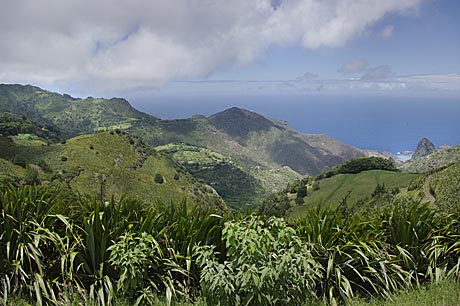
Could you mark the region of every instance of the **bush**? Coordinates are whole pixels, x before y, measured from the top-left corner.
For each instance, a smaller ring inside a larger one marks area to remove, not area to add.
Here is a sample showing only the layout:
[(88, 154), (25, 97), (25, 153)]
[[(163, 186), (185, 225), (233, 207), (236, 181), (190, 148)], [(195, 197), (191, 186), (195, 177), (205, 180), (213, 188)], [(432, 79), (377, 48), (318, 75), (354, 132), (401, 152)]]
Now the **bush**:
[(25, 175), (24, 179), (26, 184), (29, 185), (36, 185), (40, 184), (39, 174), (36, 168), (35, 168), (31, 166), (27, 166)]
[(307, 189), (305, 185), (303, 184), (301, 184), (298, 189), (297, 192), (297, 198), (305, 198), (303, 197), (307, 196)]
[(298, 237), (294, 229), (287, 227), (283, 220), (273, 217), (266, 220), (259, 217), (251, 216), (241, 221), (231, 222), (226, 223), (221, 236), (227, 247), (226, 260), (223, 264), (217, 261), (213, 246), (194, 247), (198, 265), (202, 268), (201, 275), (202, 292), (210, 305), (304, 305), (306, 301), (315, 296), (314, 290), (316, 282), (321, 275), (320, 267), (310, 254), (308, 247)]
[(45, 162), (47, 161), (41, 160), (40, 160), (37, 165), (41, 168), (44, 172), (51, 173), (52, 171), (51, 167)]
[(319, 190), (320, 188), (320, 182), (318, 181), (314, 181), (312, 185), (312, 190), (315, 191)]
[(164, 179), (162, 175), (158, 173), (156, 173), (154, 177), (154, 182), (160, 184), (162, 184), (164, 181)]
[(24, 168), (26, 168), (27, 164), (27, 160), (26, 159), (23, 155), (19, 154), (18, 154), (12, 159), (13, 164), (18, 165)]
[(263, 201), (259, 208), (259, 212), (265, 215), (270, 216), (282, 217), (290, 207), (290, 202), (285, 192), (281, 192), (279, 193), (270, 195), (270, 196), (263, 200)]

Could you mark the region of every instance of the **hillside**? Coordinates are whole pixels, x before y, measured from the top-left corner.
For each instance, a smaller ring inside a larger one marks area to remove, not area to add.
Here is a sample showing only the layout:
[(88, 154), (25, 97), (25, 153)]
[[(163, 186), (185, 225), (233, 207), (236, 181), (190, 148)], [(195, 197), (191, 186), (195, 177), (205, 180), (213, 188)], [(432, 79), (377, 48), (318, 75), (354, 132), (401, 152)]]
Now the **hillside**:
[(211, 186), (222, 196), (226, 203), (234, 207), (240, 207), (253, 206), (259, 202), (266, 194), (270, 190), (274, 190), (274, 186), (282, 186), (286, 184), (286, 181), (292, 181), (300, 176), (288, 167), (284, 167), (270, 171), (259, 167), (247, 168), (231, 158), (206, 148), (182, 144), (169, 144), (167, 145), (155, 147), (155, 149), (170, 156), (174, 160), (179, 163), (198, 180)]
[(131, 122), (141, 119), (157, 120), (156, 118), (138, 111), (133, 108), (126, 100), (118, 98), (106, 99), (100, 99), (89, 97), (85, 99), (74, 98), (66, 94), (60, 94), (47, 91), (35, 86), (13, 84), (15, 85), (0, 84), (0, 112), (7, 112), (27, 117), (40, 124), (47, 125), (55, 129), (60, 131), (63, 136), (70, 137), (87, 133), (92, 133), (104, 128), (126, 128), (130, 126)]
[(436, 199), (435, 203), (443, 209), (453, 213), (460, 214), (460, 163), (455, 163), (445, 169), (435, 173), (432, 176), (430, 184), (430, 190), (433, 194), (434, 198)]
[[(233, 162), (232, 166), (220, 164), (212, 174), (210, 169), (195, 171), (190, 167), (188, 168), (196, 178), (216, 187), (220, 194), (234, 202), (236, 206), (257, 204), (262, 198), (258, 195), (279, 191), (288, 183), (305, 175), (315, 175), (349, 159), (364, 155), (360, 150), (342, 143), (325, 135), (303, 134), (293, 130), (284, 122), (269, 118), (253, 112), (235, 107), (208, 117), (200, 116), (178, 120), (162, 120), (136, 110), (124, 99), (114, 98), (109, 100), (92, 98), (78, 99), (65, 94), (54, 93), (29, 85), (0, 85), (0, 112), (8, 112), (29, 118), (38, 124), (45, 125), (59, 132), (62, 139), (107, 130), (126, 131), (138, 137), (151, 146), (178, 145), (184, 144), (200, 148), (205, 148), (222, 155)], [(194, 167), (198, 169), (204, 169), (209, 166), (198, 161)], [(178, 162), (183, 163), (179, 157)]]
[[(371, 196), (378, 185), (383, 185), (386, 190), (406, 188), (412, 181), (418, 177), (418, 174), (414, 174), (380, 170), (371, 170), (362, 172), (355, 174), (339, 174), (332, 177), (320, 180), (319, 185), (317, 190), (310, 185), (308, 187), (307, 195), (304, 199), (304, 204), (294, 207), (288, 215), (293, 218), (300, 217), (306, 211), (319, 205), (324, 206), (330, 206), (334, 207), (338, 205), (343, 198), (351, 191), (349, 198), (347, 199), (347, 203), (351, 205), (355, 204), (359, 200)], [(288, 194), (288, 197), (293, 200), (295, 199), (295, 194)]]
[(460, 162), (460, 146), (455, 146), (444, 150), (435, 152), (428, 155), (412, 159), (403, 164), (398, 167), (403, 171), (414, 173), (422, 173), (439, 168), (448, 166), (451, 164)]
[[(118, 198), (122, 195), (128, 195), (149, 200), (159, 199), (165, 202), (184, 200), (221, 205), (222, 201), (212, 188), (199, 183), (184, 169), (164, 155), (158, 153), (137, 138), (123, 133), (105, 132), (89, 135), (83, 135), (67, 140), (66, 143), (47, 146), (12, 142), (6, 142), (5, 137), (0, 145), (1, 149), (1, 158), (15, 161), (19, 155), (34, 169), (38, 170), (39, 180), (45, 183), (60, 184), (64, 183), (74, 191), (92, 197), (97, 196), (107, 200), (113, 196)], [(24, 175), (24, 169), (3, 160), (1, 169), (3, 177), (23, 179)]]

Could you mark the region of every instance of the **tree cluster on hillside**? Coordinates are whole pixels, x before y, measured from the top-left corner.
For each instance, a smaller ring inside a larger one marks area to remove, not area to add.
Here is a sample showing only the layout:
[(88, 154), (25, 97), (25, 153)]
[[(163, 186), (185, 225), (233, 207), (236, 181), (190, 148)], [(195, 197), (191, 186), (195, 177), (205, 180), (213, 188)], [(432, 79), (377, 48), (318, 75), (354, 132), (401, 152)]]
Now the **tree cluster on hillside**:
[(360, 158), (351, 159), (342, 164), (335, 167), (316, 176), (316, 179), (319, 180), (325, 178), (331, 177), (338, 174), (354, 174), (359, 173), (363, 171), (373, 170), (377, 170), (398, 171), (394, 160), (385, 158), (377, 157), (358, 157)]
[(25, 116), (20, 116), (20, 115), (4, 112), (0, 114), (0, 135), (7, 136), (14, 136), (20, 134), (33, 134), (43, 138), (49, 140), (55, 141), (59, 139), (59, 133), (56, 129), (49, 125), (42, 125), (38, 124)]

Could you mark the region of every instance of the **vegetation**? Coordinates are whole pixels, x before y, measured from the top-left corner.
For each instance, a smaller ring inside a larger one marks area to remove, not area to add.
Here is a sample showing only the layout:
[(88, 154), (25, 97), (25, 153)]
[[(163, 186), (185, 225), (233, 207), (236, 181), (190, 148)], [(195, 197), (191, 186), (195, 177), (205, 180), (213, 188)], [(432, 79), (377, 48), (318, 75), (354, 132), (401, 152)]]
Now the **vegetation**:
[(441, 168), (446, 167), (454, 163), (460, 163), (460, 146), (456, 146), (440, 151), (424, 156), (414, 159), (412, 159), (399, 166), (400, 170), (415, 173), (423, 173)]
[(408, 290), (422, 284), (441, 283), (445, 280), (457, 281), (460, 276), (460, 217), (409, 198), (395, 197), (388, 193), (375, 198), (359, 211), (354, 211), (343, 200), (338, 208), (319, 208), (310, 210), (301, 218), (285, 223), (282, 219), (251, 215), (243, 218), (233, 216), (205, 205), (178, 203), (165, 204), (143, 202), (125, 197), (104, 202), (89, 199), (45, 186), (29, 186), (17, 188), (11, 186), (2, 188), (0, 203), (0, 259), (1, 299), (8, 302), (18, 299), (39, 304), (60, 303), (69, 298), (100, 304), (151, 304), (163, 299), (168, 304), (174, 301), (200, 301), (208, 304), (291, 305), (306, 305), (308, 301), (353, 304), (356, 298), (382, 297), (387, 298), (402, 290)]
[(385, 158), (377, 157), (358, 157), (360, 158), (351, 159), (342, 164), (338, 166), (334, 167), (330, 170), (322, 173), (316, 177), (316, 180), (319, 180), (337, 175), (338, 174), (354, 174), (359, 173), (364, 171), (375, 170), (398, 171), (395, 164), (393, 160)]
[[(460, 224), (459, 165), (450, 163), (459, 157), (455, 148), (420, 158), (418, 162), (444, 154), (443, 166), (422, 175), (398, 172), (391, 161), (379, 158), (356, 158), (316, 177), (300, 177), (304, 173), (316, 174), (351, 157), (358, 157), (361, 152), (321, 135), (302, 135), (291, 130), (287, 125), (248, 111), (232, 109), (211, 117), (161, 121), (135, 110), (123, 99), (78, 99), (48, 92), (32, 86), (0, 85), (0, 111), (5, 111), (0, 146), (0, 304), (171, 305), (352, 305), (364, 302), (388, 303), (388, 299), (414, 299), (412, 290), (436, 292), (455, 291), (460, 281)], [(260, 203), (258, 212), (236, 213), (226, 207), (218, 193), (235, 206), (250, 208)], [(49, 141), (55, 126), (67, 140)], [(441, 302), (458, 301), (458, 294), (452, 293)], [(151, 144), (162, 145), (153, 149), (137, 136)], [(427, 296), (419, 304), (431, 300)]]
[[(369, 171), (364, 171), (357, 174), (339, 174), (335, 176), (318, 181), (314, 181), (310, 187), (308, 196), (304, 198), (304, 204), (299, 206), (294, 206), (289, 213), (290, 218), (301, 217), (306, 211), (319, 206), (329, 206), (336, 207), (345, 196), (350, 193), (347, 200), (349, 204), (353, 205), (357, 203), (361, 200), (371, 197), (377, 186), (383, 187), (387, 191), (395, 191), (404, 193), (409, 184), (419, 176), (418, 174), (413, 174), (379, 170), (373, 170)], [(320, 182), (320, 188), (316, 190), (312, 187), (316, 182)]]
[[(13, 141), (1, 146), (0, 157), (7, 159), (25, 168), (30, 178), (25, 178), (23, 173), (19, 175), (9, 175), (18, 185), (25, 179), (30, 182), (31, 174), (36, 175), (34, 181), (54, 185), (62, 185), (76, 192), (89, 196), (96, 196), (108, 200), (113, 196), (120, 198), (123, 194), (152, 200), (156, 198), (166, 201), (172, 200), (177, 202), (186, 197), (189, 201), (205, 202), (211, 205), (224, 205), (218, 194), (209, 191), (209, 187), (197, 181), (182, 167), (164, 155), (160, 154), (137, 138), (128, 134), (102, 132), (96, 134), (84, 135), (69, 139), (63, 144), (54, 144), (50, 146), (36, 146), (20, 145)], [(173, 179), (179, 175), (182, 179)]]

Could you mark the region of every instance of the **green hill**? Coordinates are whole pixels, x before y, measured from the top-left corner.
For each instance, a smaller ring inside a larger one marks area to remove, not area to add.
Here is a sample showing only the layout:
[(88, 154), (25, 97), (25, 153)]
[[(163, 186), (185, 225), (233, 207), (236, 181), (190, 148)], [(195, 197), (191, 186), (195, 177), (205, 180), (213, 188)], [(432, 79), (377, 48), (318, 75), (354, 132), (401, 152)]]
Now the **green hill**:
[[(166, 202), (173, 201), (180, 201), (184, 199), (221, 205), (222, 201), (212, 188), (196, 181), (186, 170), (166, 156), (157, 152), (136, 137), (124, 133), (105, 132), (89, 135), (83, 135), (70, 139), (66, 143), (47, 146), (26, 145), (8, 142), (4, 139), (1, 146), (1, 158), (13, 160), (20, 155), (30, 164), (29, 168), (37, 169), (40, 180), (44, 183), (64, 183), (74, 191), (85, 195), (102, 197), (107, 200), (112, 196), (119, 197), (124, 194), (142, 198), (146, 200), (159, 199)], [(11, 171), (7, 169), (12, 165), (3, 161), (2, 176), (11, 176)], [(17, 171), (18, 167), (14, 166), (19, 178), (25, 174)], [(43, 168), (48, 168), (46, 172)]]
[[(0, 112), (8, 112), (29, 118), (38, 124), (47, 126), (60, 132), (62, 137), (66, 138), (108, 130), (121, 130), (137, 136), (151, 146), (162, 146), (170, 144), (185, 144), (196, 147), (205, 148), (222, 155), (232, 161), (232, 165), (219, 163), (212, 174), (206, 163), (195, 162), (196, 169), (188, 168), (196, 178), (216, 187), (221, 195), (234, 202), (236, 206), (257, 204), (261, 198), (260, 194), (265, 194), (281, 190), (290, 182), (305, 175), (314, 175), (327, 170), (349, 159), (364, 155), (361, 151), (324, 135), (303, 134), (295, 131), (285, 123), (247, 110), (232, 108), (209, 117), (197, 116), (188, 119), (174, 120), (162, 120), (136, 110), (124, 99), (114, 98), (109, 100), (96, 98), (77, 99), (65, 94), (54, 93), (29, 85), (0, 85)], [(32, 140), (34, 136), (24, 135), (25, 141)]]
[(77, 135), (96, 132), (101, 129), (113, 127), (126, 128), (130, 126), (132, 122), (141, 119), (156, 120), (156, 118), (135, 110), (126, 100), (118, 98), (106, 99), (100, 99), (89, 97), (85, 99), (74, 98), (66, 94), (53, 93), (31, 85), (20, 85), (16, 84), (12, 85), (0, 84), (0, 112), (7, 112), (25, 116), (40, 124), (48, 125), (58, 130), (66, 137), (72, 137)]
[(445, 210), (459, 214), (460, 212), (460, 164), (456, 163), (444, 169), (433, 174), (431, 179), (430, 186), (430, 190), (436, 200), (435, 203)]
[[(403, 173), (391, 171), (379, 170), (362, 171), (356, 174), (340, 174), (319, 181), (319, 190), (314, 190), (309, 184), (306, 198), (305, 196), (303, 205), (294, 206), (292, 210), (289, 214), (290, 217), (299, 217), (307, 210), (318, 205), (337, 206), (350, 190), (351, 192), (347, 202), (352, 205), (359, 200), (370, 196), (376, 188), (376, 186), (384, 184), (386, 190), (406, 188), (411, 182), (419, 176), (418, 174)], [(289, 198), (295, 200), (295, 194), (288, 194)]]
[(155, 149), (168, 155), (183, 166), (196, 178), (200, 181), (212, 186), (222, 197), (226, 203), (234, 207), (240, 207), (253, 206), (259, 203), (268, 190), (273, 190), (274, 186), (283, 186), (289, 181), (295, 180), (299, 175), (295, 172), (287, 167), (269, 171), (259, 167), (254, 167), (249, 170), (239, 163), (231, 158), (206, 148), (182, 144), (169, 144), (162, 146), (155, 147)]

